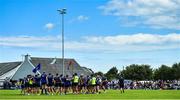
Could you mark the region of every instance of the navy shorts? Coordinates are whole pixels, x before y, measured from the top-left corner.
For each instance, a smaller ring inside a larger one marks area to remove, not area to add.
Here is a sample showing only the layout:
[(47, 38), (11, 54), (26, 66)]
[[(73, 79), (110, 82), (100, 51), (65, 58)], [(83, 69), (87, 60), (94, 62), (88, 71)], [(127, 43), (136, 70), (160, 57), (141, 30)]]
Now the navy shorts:
[(29, 84), (29, 87), (32, 88), (35, 86), (33, 84)]
[(48, 83), (48, 86), (53, 86), (53, 83)]
[(46, 85), (47, 83), (46, 82), (42, 82), (41, 85)]
[(73, 86), (78, 86), (78, 83), (73, 83)]
[(61, 83), (55, 83), (55, 87), (60, 87)]
[(35, 82), (34, 87), (40, 87), (40, 83), (36, 83)]
[(25, 88), (28, 88), (29, 87), (29, 83), (25, 83)]
[(65, 87), (70, 87), (72, 85), (69, 84), (65, 84)]
[(25, 87), (25, 85), (21, 85), (21, 89), (24, 89)]
[(124, 88), (124, 84), (119, 84), (120, 88)]

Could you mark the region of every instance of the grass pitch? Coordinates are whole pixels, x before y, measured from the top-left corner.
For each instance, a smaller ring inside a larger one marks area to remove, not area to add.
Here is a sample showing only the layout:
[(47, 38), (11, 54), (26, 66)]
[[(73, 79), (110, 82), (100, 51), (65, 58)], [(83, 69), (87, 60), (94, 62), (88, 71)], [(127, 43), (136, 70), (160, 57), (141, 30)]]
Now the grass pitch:
[(48, 95), (39, 95), (41, 96), (35, 95), (20, 95), (20, 90), (0, 90), (0, 100), (60, 100), (64, 99), (69, 100), (92, 100), (103, 99), (101, 100), (108, 99), (110, 100), (115, 99), (169, 99), (178, 99), (180, 100), (180, 90), (126, 90), (125, 93), (121, 94), (119, 90), (109, 90), (105, 93), (97, 94), (80, 94), (76, 95), (72, 94), (66, 95)]

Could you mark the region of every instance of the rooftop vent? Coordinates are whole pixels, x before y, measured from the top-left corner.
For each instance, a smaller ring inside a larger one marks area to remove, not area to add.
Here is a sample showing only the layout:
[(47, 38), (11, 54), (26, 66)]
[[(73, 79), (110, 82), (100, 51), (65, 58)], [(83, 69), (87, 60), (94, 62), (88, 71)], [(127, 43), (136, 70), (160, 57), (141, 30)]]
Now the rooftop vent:
[(55, 64), (56, 62), (56, 56), (51, 63), (49, 64)]

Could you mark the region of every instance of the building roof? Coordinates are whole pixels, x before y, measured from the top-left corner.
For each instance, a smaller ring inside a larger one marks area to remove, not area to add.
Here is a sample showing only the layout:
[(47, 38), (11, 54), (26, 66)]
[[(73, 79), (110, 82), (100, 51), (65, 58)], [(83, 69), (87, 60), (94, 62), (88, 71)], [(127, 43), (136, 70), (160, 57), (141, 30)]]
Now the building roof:
[[(55, 74), (57, 73), (61, 74), (63, 73), (62, 70), (63, 70), (62, 65), (62, 59), (60, 58), (42, 58), (36, 57), (32, 57), (31, 56), (30, 61), (34, 66), (36, 66), (40, 63), (41, 64), (41, 68), (40, 73), (44, 72), (45, 71), (47, 73), (51, 73)], [(86, 71), (88, 70), (83, 68), (73, 59), (64, 59), (64, 71), (65, 73), (63, 74), (72, 75), (74, 73), (82, 74), (86, 75), (90, 75), (91, 73), (90, 71)]]
[(0, 63), (0, 76), (10, 71), (19, 66), (22, 62), (8, 62), (4, 63)]
[[(45, 72), (48, 73), (57, 74), (55, 73), (62, 74), (63, 72), (62, 63), (62, 59), (60, 58), (47, 58), (33, 57), (29, 57), (28, 59), (32, 66), (32, 68), (32, 69), (38, 65), (39, 64), (41, 64), (41, 69), (38, 71), (41, 73)], [(85, 67), (81, 67), (74, 59), (64, 59), (64, 75), (72, 75), (74, 73), (86, 75), (89, 75), (93, 73), (92, 70), (89, 69)], [(24, 67), (27, 67), (27, 66), (23, 64), (21, 64), (25, 62), (8, 62), (6, 63), (0, 63), (0, 76), (16, 68), (21, 69), (21, 67), (18, 68), (19, 64), (20, 65)], [(24, 69), (17, 72), (20, 73), (24, 73), (24, 70), (25, 70), (28, 69), (27, 73), (28, 71), (27, 75), (30, 71), (31, 67), (29, 67)], [(21, 75), (21, 76), (23, 75), (19, 74), (17, 75)], [(17, 74), (16, 72), (15, 74)], [(30, 69), (29, 69), (28, 68), (30, 68)], [(14, 78), (14, 75), (13, 76)]]

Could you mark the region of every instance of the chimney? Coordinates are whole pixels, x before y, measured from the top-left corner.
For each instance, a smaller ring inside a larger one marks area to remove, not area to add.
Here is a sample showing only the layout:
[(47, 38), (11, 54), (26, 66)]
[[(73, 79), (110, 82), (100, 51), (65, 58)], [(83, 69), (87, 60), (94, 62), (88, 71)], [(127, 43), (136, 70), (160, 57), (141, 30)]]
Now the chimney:
[(30, 56), (28, 53), (26, 56), (25, 54), (25, 61), (28, 61)]

